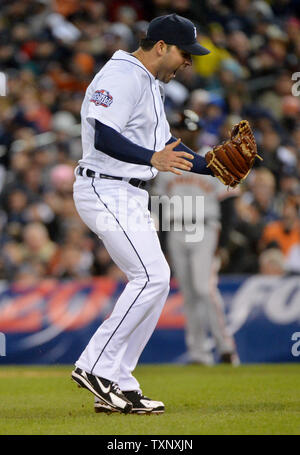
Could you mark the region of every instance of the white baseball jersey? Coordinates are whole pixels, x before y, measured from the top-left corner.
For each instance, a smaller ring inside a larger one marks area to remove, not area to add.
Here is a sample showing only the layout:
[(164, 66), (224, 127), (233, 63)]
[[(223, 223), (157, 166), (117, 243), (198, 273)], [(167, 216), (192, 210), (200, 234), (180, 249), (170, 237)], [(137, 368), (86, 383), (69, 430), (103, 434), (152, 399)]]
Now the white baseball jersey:
[(159, 82), (144, 66), (141, 62), (129, 53), (119, 50), (112, 57), (96, 75), (87, 90), (81, 109), (82, 125), (82, 135), (83, 157), (79, 162), (81, 166), (110, 175), (131, 178), (136, 178), (147, 180), (154, 178), (158, 172), (153, 166), (131, 164), (114, 158), (94, 148), (95, 119), (117, 131), (134, 143), (148, 149), (158, 151), (162, 150), (171, 136), (169, 126), (165, 115), (161, 92), (162, 88)]

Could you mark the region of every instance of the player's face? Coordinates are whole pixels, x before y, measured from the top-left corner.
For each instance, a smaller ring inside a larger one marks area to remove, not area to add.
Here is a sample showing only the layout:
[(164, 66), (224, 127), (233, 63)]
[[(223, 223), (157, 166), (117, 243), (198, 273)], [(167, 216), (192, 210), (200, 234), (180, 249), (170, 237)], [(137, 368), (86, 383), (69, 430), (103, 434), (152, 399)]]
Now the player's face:
[(192, 60), (190, 54), (180, 49), (177, 46), (173, 45), (167, 48), (165, 53), (161, 60), (160, 66), (158, 72), (157, 77), (161, 82), (167, 83), (175, 77), (178, 69), (184, 68), (192, 65)]

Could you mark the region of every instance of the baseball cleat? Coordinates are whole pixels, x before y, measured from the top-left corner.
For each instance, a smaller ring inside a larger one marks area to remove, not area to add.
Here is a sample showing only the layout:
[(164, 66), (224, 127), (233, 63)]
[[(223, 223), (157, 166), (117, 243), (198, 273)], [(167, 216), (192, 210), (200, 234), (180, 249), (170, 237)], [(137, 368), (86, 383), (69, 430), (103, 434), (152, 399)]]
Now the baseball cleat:
[(239, 366), (240, 364), (240, 360), (237, 354), (238, 353), (232, 352), (233, 353), (228, 352), (230, 353), (225, 353), (221, 354), (220, 359), (220, 363), (226, 364), (230, 364), (233, 366)]
[(129, 413), (132, 408), (132, 404), (123, 394), (116, 383), (113, 382), (104, 378), (93, 375), (84, 371), (79, 368), (76, 368), (71, 375), (72, 378), (79, 386), (87, 389), (95, 395), (98, 399), (102, 401), (105, 406), (111, 407), (114, 411), (124, 413)]
[(104, 413), (109, 414), (118, 412), (117, 410), (113, 408), (109, 405), (105, 403), (97, 397), (95, 395), (94, 404), (94, 409), (96, 413)]
[(164, 413), (165, 407), (162, 401), (155, 401), (143, 395), (141, 391), (136, 390), (134, 391), (124, 391), (123, 393), (127, 399), (131, 402), (133, 406), (131, 412), (131, 413), (144, 414), (160, 414)]
[[(131, 402), (133, 407), (130, 412), (132, 414), (160, 414), (164, 413), (165, 408), (163, 403), (159, 401), (155, 401), (143, 395), (141, 391), (135, 390), (137, 391), (127, 391), (123, 392), (124, 396)], [(110, 409), (97, 398), (95, 398), (94, 408), (96, 413), (110, 413), (115, 411)]]

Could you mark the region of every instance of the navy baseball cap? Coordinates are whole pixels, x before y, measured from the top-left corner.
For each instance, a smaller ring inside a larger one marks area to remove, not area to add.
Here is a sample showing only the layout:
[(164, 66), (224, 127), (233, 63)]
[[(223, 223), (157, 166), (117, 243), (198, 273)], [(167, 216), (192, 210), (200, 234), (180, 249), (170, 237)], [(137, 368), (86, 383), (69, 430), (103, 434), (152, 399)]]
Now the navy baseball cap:
[(179, 48), (193, 55), (206, 55), (210, 53), (210, 51), (202, 46), (197, 41), (197, 30), (193, 23), (189, 20), (176, 14), (171, 14), (169, 15), (160, 16), (152, 20), (149, 25), (146, 38), (152, 41), (157, 41), (162, 40), (167, 44), (175, 45)]

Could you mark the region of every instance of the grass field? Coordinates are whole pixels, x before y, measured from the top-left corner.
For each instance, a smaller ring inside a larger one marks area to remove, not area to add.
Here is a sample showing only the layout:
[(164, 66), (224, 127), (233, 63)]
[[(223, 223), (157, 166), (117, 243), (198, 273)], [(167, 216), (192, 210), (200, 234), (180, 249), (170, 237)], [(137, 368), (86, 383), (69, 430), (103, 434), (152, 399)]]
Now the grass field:
[(77, 388), (75, 383), (70, 379), (71, 366), (43, 367), (22, 367), (0, 366), (0, 435), (7, 435), (199, 435), (242, 435), (256, 434), (267, 435), (300, 434), (300, 365), (282, 364), (280, 365), (255, 365), (233, 368), (229, 366), (203, 367), (196, 366), (148, 365), (138, 367), (135, 374), (142, 385), (145, 393), (154, 399), (164, 400), (167, 412), (163, 415), (144, 416), (113, 414), (109, 415), (97, 414), (93, 411), (93, 397), (88, 391)]

